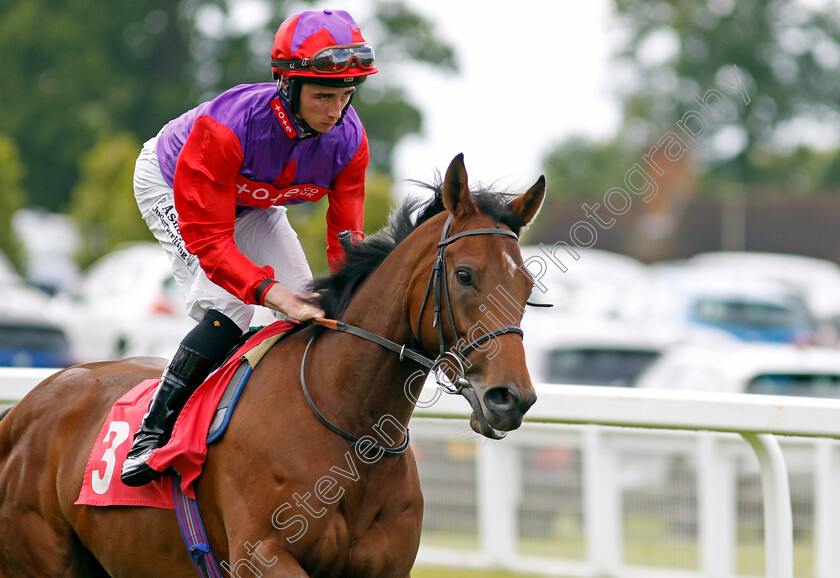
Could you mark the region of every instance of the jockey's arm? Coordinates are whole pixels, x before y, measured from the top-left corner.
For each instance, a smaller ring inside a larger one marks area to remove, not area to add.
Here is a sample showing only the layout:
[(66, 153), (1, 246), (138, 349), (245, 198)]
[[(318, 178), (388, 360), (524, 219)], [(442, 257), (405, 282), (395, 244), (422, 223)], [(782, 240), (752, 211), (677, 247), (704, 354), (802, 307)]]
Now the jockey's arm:
[(353, 240), (359, 241), (364, 239), (363, 227), (364, 223), (365, 176), (369, 160), (369, 151), (366, 134), (351, 162), (336, 177), (331, 184), (331, 191), (328, 196), (329, 205), (326, 217), (327, 227), (326, 241), (327, 245), (327, 256), (330, 269), (333, 273), (339, 268), (342, 261), (344, 252), (338, 239), (338, 233), (347, 230), (351, 231)]

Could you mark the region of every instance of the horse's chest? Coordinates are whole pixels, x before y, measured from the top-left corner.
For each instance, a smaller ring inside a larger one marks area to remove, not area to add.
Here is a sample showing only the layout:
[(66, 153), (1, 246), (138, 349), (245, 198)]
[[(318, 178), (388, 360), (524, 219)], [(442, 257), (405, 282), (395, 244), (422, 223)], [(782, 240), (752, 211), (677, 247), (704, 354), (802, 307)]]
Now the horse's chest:
[(407, 576), (414, 562), (419, 544), (422, 521), (422, 498), (411, 507), (400, 511), (386, 509), (381, 511), (362, 529), (357, 525), (354, 538), (349, 540), (345, 566), (341, 572), (341, 576), (368, 576), (372, 577), (393, 576)]
[(324, 521), (324, 530), (319, 536), (315, 549), (323, 554), (325, 550), (332, 550), (334, 554), (335, 568), (342, 568), (336, 575), (349, 576), (406, 576), (413, 564), (419, 543), (422, 520), (423, 501), (415, 471), (411, 468), (402, 475), (369, 480), (355, 495), (349, 495)]

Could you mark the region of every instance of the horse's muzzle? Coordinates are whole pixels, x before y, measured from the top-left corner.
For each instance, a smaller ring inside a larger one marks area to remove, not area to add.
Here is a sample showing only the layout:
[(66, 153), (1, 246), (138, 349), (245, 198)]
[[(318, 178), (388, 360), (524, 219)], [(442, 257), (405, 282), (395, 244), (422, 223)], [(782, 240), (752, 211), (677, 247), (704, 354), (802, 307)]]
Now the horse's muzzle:
[(524, 415), (537, 399), (536, 393), (532, 391), (524, 399), (519, 389), (506, 386), (497, 386), (487, 390), (483, 396), (483, 406), (486, 410), (485, 417), (489, 425), (499, 431), (509, 431), (517, 429), (521, 425)]

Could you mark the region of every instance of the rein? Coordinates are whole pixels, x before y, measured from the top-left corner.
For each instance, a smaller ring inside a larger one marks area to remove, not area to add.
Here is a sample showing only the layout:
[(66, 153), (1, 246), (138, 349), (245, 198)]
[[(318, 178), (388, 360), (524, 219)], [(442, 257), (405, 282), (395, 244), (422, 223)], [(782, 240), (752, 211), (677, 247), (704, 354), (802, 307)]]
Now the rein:
[[(452, 217), (450, 213), (443, 228), (434, 264), (419, 313), (415, 338), (419, 342), (420, 324), (430, 293), (434, 296), (434, 314), (433, 327), (437, 328), (439, 344), (439, 356), (434, 360), (415, 350), (406, 347), (365, 329), (333, 319), (312, 319), (314, 323), (333, 330), (354, 335), (379, 345), (398, 354), (401, 362), (405, 357), (425, 367), (434, 374), (437, 385), (445, 393), (463, 395), (475, 410), (478, 403), (476, 395), (466, 376), (466, 370), (461, 360), (488, 341), (504, 334), (513, 333), (524, 336), (522, 329), (514, 325), (502, 326), (486, 333), (461, 346), (456, 328), (446, 278), (445, 251), (449, 244), (466, 236), (499, 234), (519, 238), (512, 230), (499, 228), (482, 228), (468, 230), (449, 236)], [(390, 457), (402, 455), (409, 447), (409, 433), (407, 428), (404, 440), (399, 446), (392, 448), (377, 445), (370, 436), (360, 438), (345, 431), (331, 422), (319, 410), (311, 398), (305, 379), (305, 366), (309, 351), (315, 339), (314, 335), (309, 341), (302, 357), (300, 378), (304, 395), (312, 411), (326, 427), (355, 445), (359, 445), (363, 451), (375, 451)], [(456, 346), (455, 351), (447, 351), (442, 320), (442, 313), (444, 304)], [(457, 366), (460, 376), (453, 380), (448, 378), (442, 366), (446, 361)]]
[(397, 447), (391, 448), (380, 446), (373, 442), (371, 437), (367, 436), (360, 438), (345, 431), (328, 420), (318, 409), (311, 397), (305, 379), (305, 364), (311, 346), (315, 339), (314, 335), (309, 341), (306, 347), (302, 358), (300, 378), (303, 392), (308, 403), (313, 412), (324, 425), (329, 429), (347, 440), (353, 445), (357, 445), (361, 448), (363, 452), (373, 451), (381, 453), (389, 457), (395, 457), (403, 454), (408, 449), (410, 441), (409, 431), (406, 429), (405, 441)]

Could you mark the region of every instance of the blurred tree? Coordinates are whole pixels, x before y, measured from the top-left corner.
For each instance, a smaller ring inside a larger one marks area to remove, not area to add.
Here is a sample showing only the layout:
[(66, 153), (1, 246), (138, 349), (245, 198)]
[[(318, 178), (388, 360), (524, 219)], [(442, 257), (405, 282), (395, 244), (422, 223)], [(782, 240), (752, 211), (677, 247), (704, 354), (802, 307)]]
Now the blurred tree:
[(26, 183), (31, 202), (54, 210), (63, 209), (77, 176), (78, 160), (104, 134), (127, 129), (144, 138), (152, 136), (169, 117), (179, 113), (190, 100), (192, 80), (188, 65), (191, 55), (189, 48), (192, 26), (184, 8), (190, 4), (156, 0), (129, 2), (88, 1), (82, 2), (49, 2), (45, 0), (7, 0), (0, 14), (0, 51), (7, 56), (0, 63), (0, 107), (14, 113), (0, 116), (0, 131), (11, 135), (20, 146), (29, 176)]
[(22, 271), (22, 248), (20, 240), (15, 234), (12, 224), (12, 220), (14, 213), (25, 205), (26, 196), (22, 186), (24, 173), (18, 149), (15, 143), (11, 138), (0, 134), (0, 252), (4, 253), (18, 271)]
[[(545, 158), (549, 181), (580, 193), (602, 193), (610, 187), (622, 185), (624, 175), (666, 131), (674, 130), (684, 114), (692, 110), (701, 112), (707, 119), (707, 130), (700, 139), (693, 158), (700, 164), (703, 191), (722, 191), (743, 188), (785, 190), (799, 193), (840, 185), (840, 155), (837, 151), (840, 105), (840, 5), (834, 2), (814, 3), (797, 0), (718, 0), (710, 2), (698, 0), (614, 0), (619, 46), (613, 60), (613, 82), (623, 106), (623, 122), (614, 140), (604, 143), (575, 139), (556, 145)], [(725, 95), (728, 101), (705, 111), (699, 102), (713, 88)], [(742, 81), (750, 103), (745, 103), (734, 84)]]
[(554, 146), (542, 161), (551, 186), (551, 196), (601, 195), (610, 188), (619, 185), (623, 182), (625, 172), (638, 161), (638, 148), (621, 139), (615, 139), (608, 142), (598, 142), (582, 136), (573, 136)]
[[(55, 3), (44, 0), (6, 0), (0, 13), (0, 50), (6, 57), (0, 61), (0, 108), (14, 113), (0, 116), (0, 133), (7, 133), (18, 145), (29, 176), (26, 183), (32, 202), (54, 210), (64, 209), (78, 174), (80, 157), (108, 134), (129, 131), (141, 142), (155, 134), (164, 123), (200, 102), (238, 83), (271, 81), (267, 57), (277, 25), (293, 11), (306, 6), (310, 1), (290, 3), (283, 0), (259, 0), (247, 4), (230, 0), (139, 0), (129, 3), (100, 0)], [(369, 22), (357, 15), (366, 35), (374, 45), (383, 68), (402, 59), (432, 64), (450, 72), (456, 68), (452, 47), (436, 37), (431, 23), (409, 10), (401, 0), (386, 2), (371, 0)], [(392, 153), (398, 140), (421, 129), (421, 115), (403, 92), (379, 79), (364, 86), (356, 102), (367, 125), (372, 149), (372, 166), (389, 173)]]
[[(835, 2), (814, 3), (797, 0), (719, 0), (712, 2), (697, 0), (615, 0), (615, 11), (627, 38), (616, 58), (616, 70), (620, 71), (619, 92), (624, 95), (624, 135), (634, 134), (637, 140), (654, 141), (665, 127), (672, 127), (688, 110), (699, 110), (697, 99), (713, 88), (723, 91), (742, 112), (725, 115), (720, 122), (709, 123), (709, 132), (703, 136), (705, 162), (716, 173), (744, 183), (766, 182), (767, 173), (758, 161), (764, 150), (785, 154), (798, 145), (811, 145), (828, 131), (835, 147), (840, 115), (840, 8)], [(735, 83), (733, 64), (749, 95), (748, 105), (731, 89), (722, 88)]]
[(408, 135), (419, 133), (422, 127), (422, 118), (420, 112), (406, 100), (403, 90), (396, 87), (379, 88), (372, 82), (364, 85), (360, 91), (361, 98), (353, 100), (353, 104), (364, 124), (368, 135), (371, 155), (370, 165), (374, 170), (388, 174), (392, 173), (392, 163), (394, 150), (399, 142)]
[[(790, 151), (779, 152), (764, 146), (757, 147), (751, 157), (751, 164), (757, 172), (756, 184), (765, 184), (772, 188), (779, 188), (794, 193), (803, 194), (837, 187), (840, 182), (840, 149), (830, 150), (819, 150), (802, 144)], [(710, 184), (714, 184), (714, 175), (709, 175)]]
[(83, 268), (121, 243), (138, 240), (155, 241), (142, 219), (132, 192), (133, 170), (140, 144), (131, 133), (122, 133), (102, 138), (81, 160), (80, 177), (72, 192), (72, 214), (83, 234), (81, 238), (80, 253), (77, 260)]

